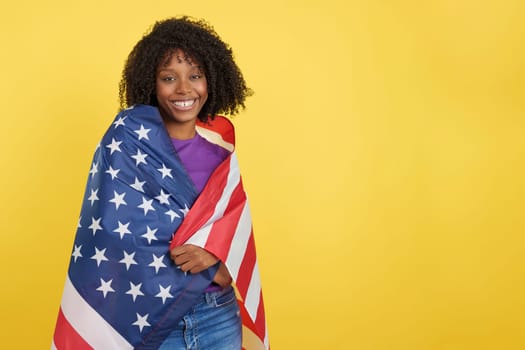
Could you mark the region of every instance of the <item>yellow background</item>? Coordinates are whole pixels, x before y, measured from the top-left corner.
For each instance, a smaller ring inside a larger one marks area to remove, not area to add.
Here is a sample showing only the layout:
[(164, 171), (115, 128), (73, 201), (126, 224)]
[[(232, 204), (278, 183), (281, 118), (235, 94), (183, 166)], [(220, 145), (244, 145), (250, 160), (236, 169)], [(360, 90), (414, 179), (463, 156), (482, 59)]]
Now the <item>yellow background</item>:
[(248, 109), (236, 118), (240, 164), (252, 206), (272, 349), (525, 349), (525, 163), (525, 2), (521, 0), (480, 1), (468, 0), (387, 1), (361, 0), (172, 1), (15, 1), (4, 3), (0, 12), (0, 93), (1, 99), (0, 148), (0, 260), (1, 337), (4, 349), (49, 349), (92, 153), (117, 110), (117, 86), (124, 60), (134, 44), (155, 20), (183, 13), (207, 19), (233, 48), (244, 75), (256, 94), (247, 101)]

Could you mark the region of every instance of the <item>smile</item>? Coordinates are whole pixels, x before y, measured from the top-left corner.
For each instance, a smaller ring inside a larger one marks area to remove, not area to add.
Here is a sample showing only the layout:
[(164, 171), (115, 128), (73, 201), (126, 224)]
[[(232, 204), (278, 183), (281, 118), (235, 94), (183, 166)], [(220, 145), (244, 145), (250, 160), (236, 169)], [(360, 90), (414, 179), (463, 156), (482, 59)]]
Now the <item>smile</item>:
[(184, 108), (191, 107), (196, 101), (196, 99), (192, 99), (194, 100), (175, 101), (173, 103), (175, 106)]

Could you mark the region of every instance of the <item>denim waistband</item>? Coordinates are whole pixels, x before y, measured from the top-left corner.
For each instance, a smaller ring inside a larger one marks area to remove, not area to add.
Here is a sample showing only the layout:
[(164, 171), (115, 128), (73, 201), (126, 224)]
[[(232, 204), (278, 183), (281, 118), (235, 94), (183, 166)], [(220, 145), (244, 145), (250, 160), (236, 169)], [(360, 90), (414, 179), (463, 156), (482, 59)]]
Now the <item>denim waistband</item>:
[(215, 305), (216, 303), (217, 298), (218, 298), (230, 293), (234, 293), (233, 287), (231, 285), (229, 286), (217, 291), (205, 292), (202, 295), (198, 303), (205, 303), (211, 305)]

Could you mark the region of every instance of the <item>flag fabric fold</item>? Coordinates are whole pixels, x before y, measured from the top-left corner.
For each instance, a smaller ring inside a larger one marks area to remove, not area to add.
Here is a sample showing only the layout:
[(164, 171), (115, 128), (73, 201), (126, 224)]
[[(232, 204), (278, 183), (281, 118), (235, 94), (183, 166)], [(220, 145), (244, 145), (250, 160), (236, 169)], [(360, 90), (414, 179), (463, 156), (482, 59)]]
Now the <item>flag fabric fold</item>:
[(186, 243), (193, 244), (204, 248), (218, 257), (227, 267), (235, 283), (240, 308), (243, 322), (243, 349), (269, 349), (269, 345), (261, 286), (249, 205), (242, 183), (237, 157), (234, 148), (235, 139), (233, 126), (230, 121), (225, 118), (217, 117), (211, 124), (200, 123), (198, 129), (200, 134), (209, 140), (233, 151), (227, 159), (218, 166), (178, 230), (171, 244), (171, 248)]
[(193, 305), (213, 279), (218, 266), (211, 267), (199, 274), (184, 273), (175, 266), (169, 255), (170, 247), (187, 243), (198, 245), (213, 253), (226, 264), (236, 284), (243, 323), (243, 349), (269, 349), (248, 204), (243, 190), (233, 145), (234, 139), (233, 128), (227, 119), (219, 117), (210, 125), (202, 125), (197, 129), (211, 140), (234, 152), (215, 170), (200, 196), (196, 191), (172, 145), (156, 107), (138, 105), (119, 113), (96, 149), (89, 175), (51, 349), (65, 350), (100, 349), (157, 349), (177, 322)]

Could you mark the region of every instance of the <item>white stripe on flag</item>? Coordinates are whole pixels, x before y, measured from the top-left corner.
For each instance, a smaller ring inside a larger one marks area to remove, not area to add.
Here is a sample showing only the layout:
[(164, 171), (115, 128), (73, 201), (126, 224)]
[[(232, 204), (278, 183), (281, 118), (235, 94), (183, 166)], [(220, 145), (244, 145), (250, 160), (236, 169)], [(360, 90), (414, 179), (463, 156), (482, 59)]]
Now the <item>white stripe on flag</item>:
[(201, 247), (204, 247), (207, 241), (210, 232), (212, 228), (213, 223), (223, 216), (224, 213), (229, 204), (231, 196), (240, 180), (240, 174), (235, 153), (232, 153), (230, 160), (230, 168), (227, 179), (226, 185), (220, 198), (216, 206), (213, 214), (207, 222), (185, 242), (189, 244), (194, 244)]
[(259, 304), (261, 287), (260, 284), (258, 265), (256, 261), (253, 271), (245, 300), (245, 304), (246, 308), (252, 319), (255, 321)]
[(208, 224), (207, 226), (204, 226), (198, 230), (187, 240), (185, 244), (192, 244), (203, 248), (206, 244), (210, 232), (213, 226), (212, 224)]
[(252, 224), (248, 200), (246, 200), (234, 234), (228, 255), (226, 259), (226, 264), (233, 279), (237, 280), (241, 264), (244, 258), (249, 239), (250, 239)]
[(133, 349), (133, 346), (126, 341), (105, 319), (88, 304), (76, 290), (68, 276), (67, 277), (61, 307), (64, 315), (70, 324), (83, 339), (91, 346), (95, 349)]
[(198, 126), (196, 126), (196, 129), (199, 134), (203, 137), (210, 142), (218, 145), (226, 149), (231, 152), (234, 150), (234, 145), (225, 141), (224, 140), (220, 134), (214, 131)]

